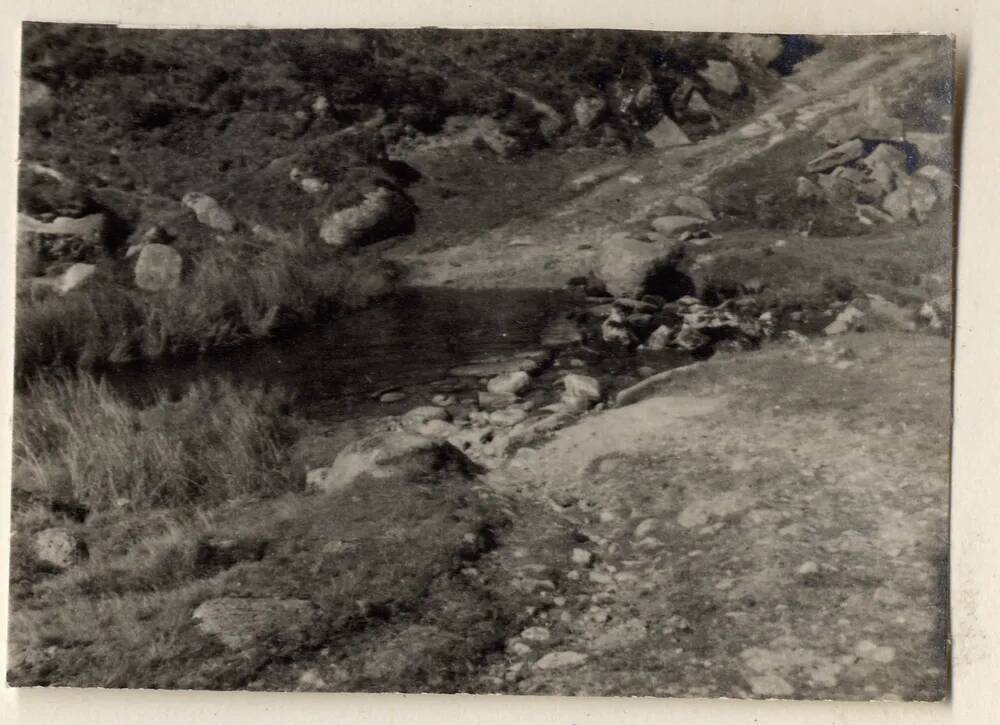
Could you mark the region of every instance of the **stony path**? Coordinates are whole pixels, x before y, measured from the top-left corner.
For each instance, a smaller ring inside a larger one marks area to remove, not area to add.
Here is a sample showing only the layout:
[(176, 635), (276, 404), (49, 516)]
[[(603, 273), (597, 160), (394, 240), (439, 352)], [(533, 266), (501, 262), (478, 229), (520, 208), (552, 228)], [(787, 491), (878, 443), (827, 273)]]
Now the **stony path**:
[[(774, 350), (711, 363), (687, 382), (672, 383), (667, 394), (587, 418), (535, 452), (521, 451), (510, 471), (494, 477), (494, 485), (539, 501), (538, 520), (519, 521), (507, 542), (479, 566), (485, 579), (509, 579), (525, 596), (520, 632), (508, 640), (506, 656), (494, 665), (482, 686), (523, 693), (880, 699), (939, 699), (944, 693), (946, 672), (947, 472), (947, 343), (937, 338), (898, 336), (885, 341), (857, 337), (841, 348)], [(531, 462), (518, 474), (517, 459)]]

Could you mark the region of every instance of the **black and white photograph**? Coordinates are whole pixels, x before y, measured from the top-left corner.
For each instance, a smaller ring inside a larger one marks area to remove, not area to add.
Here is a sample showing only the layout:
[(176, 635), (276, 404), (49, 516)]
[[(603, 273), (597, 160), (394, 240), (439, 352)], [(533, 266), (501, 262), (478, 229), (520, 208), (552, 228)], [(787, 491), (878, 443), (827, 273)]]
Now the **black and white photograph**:
[(7, 685), (17, 687), (940, 702), (951, 696), (949, 528), (958, 133), (954, 37), (934, 34), (759, 34), (603, 29), (207, 29), (26, 22), (21, 27), (14, 329), (13, 422)]

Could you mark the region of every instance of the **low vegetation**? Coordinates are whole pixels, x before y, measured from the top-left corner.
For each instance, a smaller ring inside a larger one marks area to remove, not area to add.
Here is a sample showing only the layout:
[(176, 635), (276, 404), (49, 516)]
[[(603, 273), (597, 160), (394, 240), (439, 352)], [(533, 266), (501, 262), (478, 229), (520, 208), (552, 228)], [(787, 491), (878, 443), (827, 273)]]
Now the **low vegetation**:
[(73, 379), (41, 378), (30, 383), (26, 394), (18, 396), (15, 412), (15, 487), (46, 491), (98, 509), (126, 506), (133, 509), (219, 502), (252, 495), (271, 494), (292, 489), (301, 484), (287, 467), (286, 452), (291, 432), (286, 419), (289, 399), (284, 392), (242, 388), (227, 382), (199, 382), (178, 400), (169, 400), (164, 393), (151, 405), (140, 409), (110, 390), (106, 384), (85, 376)]
[(364, 267), (319, 245), (309, 245), (303, 238), (286, 235), (266, 244), (245, 235), (208, 248), (189, 264), (189, 279), (178, 289), (152, 293), (135, 289), (128, 278), (128, 267), (120, 260), (104, 259), (93, 279), (63, 296), (53, 294), (36, 297), (29, 286), (25, 286), (18, 300), (16, 347), (18, 377), (24, 379), (43, 368), (59, 366), (91, 368), (131, 360), (200, 352), (274, 334), (284, 328), (312, 321), (339, 308), (357, 307), (385, 288), (387, 269), (374, 264)]

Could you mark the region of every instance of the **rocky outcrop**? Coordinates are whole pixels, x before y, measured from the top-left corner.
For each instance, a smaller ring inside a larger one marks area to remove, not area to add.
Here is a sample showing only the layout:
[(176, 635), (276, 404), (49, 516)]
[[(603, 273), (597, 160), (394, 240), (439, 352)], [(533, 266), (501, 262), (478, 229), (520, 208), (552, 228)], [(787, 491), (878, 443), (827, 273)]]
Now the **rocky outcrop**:
[(219, 204), (217, 200), (210, 196), (199, 192), (189, 192), (183, 196), (181, 203), (193, 212), (200, 223), (214, 230), (227, 233), (235, 231), (237, 225), (236, 218)]
[(365, 194), (362, 200), (356, 205), (334, 211), (322, 220), (319, 235), (326, 244), (337, 247), (350, 247), (373, 243), (399, 235), (411, 233), (414, 228), (414, 206), (399, 192), (381, 185)]
[(183, 260), (179, 252), (172, 247), (160, 244), (146, 244), (139, 252), (134, 271), (134, 280), (137, 287), (146, 291), (155, 292), (173, 289), (180, 285), (183, 268)]

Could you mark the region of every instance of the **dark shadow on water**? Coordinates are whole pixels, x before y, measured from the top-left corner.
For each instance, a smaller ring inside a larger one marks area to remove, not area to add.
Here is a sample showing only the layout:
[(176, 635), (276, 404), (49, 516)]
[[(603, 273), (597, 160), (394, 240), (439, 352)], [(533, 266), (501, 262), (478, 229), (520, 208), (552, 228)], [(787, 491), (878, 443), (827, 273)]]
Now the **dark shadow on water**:
[(189, 360), (139, 364), (120, 367), (105, 373), (105, 379), (116, 389), (141, 405), (159, 391), (179, 396), (194, 380), (220, 378), (243, 384), (285, 387), (294, 394), (304, 415), (316, 410), (335, 417), (356, 415), (372, 408), (371, 394), (381, 390), (425, 384), (446, 377), (449, 368), (486, 356), (511, 354), (539, 347), (542, 332), (549, 322), (565, 314), (571, 303), (567, 292), (560, 290), (457, 290), (445, 288), (405, 289), (366, 309), (306, 329), (294, 336), (250, 344), (225, 353)]

